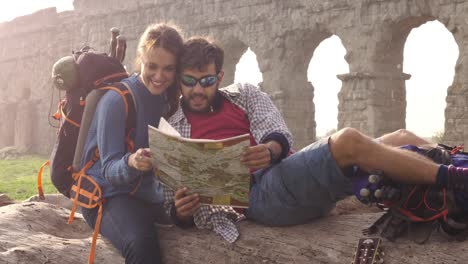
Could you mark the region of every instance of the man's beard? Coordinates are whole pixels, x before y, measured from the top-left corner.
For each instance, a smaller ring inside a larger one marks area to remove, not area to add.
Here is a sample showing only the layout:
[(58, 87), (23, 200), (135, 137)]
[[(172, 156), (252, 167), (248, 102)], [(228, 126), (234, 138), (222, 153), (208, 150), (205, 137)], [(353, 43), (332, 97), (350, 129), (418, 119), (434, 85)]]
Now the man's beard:
[[(192, 94), (187, 98), (183, 97), (183, 104), (184, 108), (185, 108), (192, 112), (209, 112), (214, 99), (213, 97), (211, 100), (208, 97), (208, 96), (201, 94)], [(190, 101), (196, 98), (200, 98), (205, 99), (205, 102), (207, 102), (206, 107), (202, 109), (195, 109), (190, 106)]]
[[(197, 94), (192, 94), (187, 98), (183, 97), (183, 107), (188, 110), (192, 112), (196, 112), (200, 113), (211, 112), (215, 110), (217, 110), (218, 106), (219, 96), (218, 92), (219, 84), (217, 84), (216, 88), (216, 92), (214, 96), (211, 98), (204, 94), (199, 93)], [(201, 98), (206, 100), (207, 104), (205, 108), (201, 109), (193, 109), (190, 105), (190, 101), (196, 98)]]

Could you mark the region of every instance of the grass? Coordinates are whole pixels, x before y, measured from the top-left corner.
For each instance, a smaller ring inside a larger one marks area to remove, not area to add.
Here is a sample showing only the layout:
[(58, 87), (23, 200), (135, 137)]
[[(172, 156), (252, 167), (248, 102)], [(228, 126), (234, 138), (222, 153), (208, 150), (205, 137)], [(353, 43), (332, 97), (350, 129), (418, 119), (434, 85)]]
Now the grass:
[[(15, 159), (7, 160), (0, 160), (0, 193), (5, 193), (8, 197), (17, 201), (22, 201), (38, 193), (37, 188), (37, 174), (41, 166), (47, 159), (39, 156), (26, 156)], [(45, 193), (57, 193), (57, 191), (51, 182), (48, 166), (44, 170), (42, 178), (43, 188)]]

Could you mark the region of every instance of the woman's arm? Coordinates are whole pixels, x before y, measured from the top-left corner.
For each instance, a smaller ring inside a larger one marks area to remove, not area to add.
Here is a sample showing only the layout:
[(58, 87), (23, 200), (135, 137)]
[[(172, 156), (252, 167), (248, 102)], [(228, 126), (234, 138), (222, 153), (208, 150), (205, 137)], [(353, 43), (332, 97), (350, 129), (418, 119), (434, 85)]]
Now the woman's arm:
[[(122, 97), (113, 91), (109, 91), (100, 100), (96, 109), (95, 116), (97, 119), (97, 142), (100, 155), (100, 159), (102, 167), (102, 173), (109, 182), (114, 185), (128, 185), (137, 181), (142, 172), (128, 165), (131, 153), (127, 151), (127, 147), (125, 141), (126, 112), (124, 103)], [(135, 156), (130, 159), (133, 161)]]

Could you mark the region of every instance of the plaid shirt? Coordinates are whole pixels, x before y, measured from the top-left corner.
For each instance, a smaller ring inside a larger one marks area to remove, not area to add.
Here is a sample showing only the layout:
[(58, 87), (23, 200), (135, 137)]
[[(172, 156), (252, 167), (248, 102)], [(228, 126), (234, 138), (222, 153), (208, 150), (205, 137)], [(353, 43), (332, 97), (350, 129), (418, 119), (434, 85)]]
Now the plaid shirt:
[[(220, 94), (245, 112), (250, 123), (250, 131), (256, 142), (262, 142), (270, 134), (275, 132), (284, 135), (288, 141), (289, 145), (292, 146), (292, 136), (283, 119), (280, 113), (266, 93), (260, 91), (256, 86), (247, 83), (243, 84), (238, 83), (219, 89)], [(245, 219), (244, 215), (239, 214), (230, 207), (224, 206), (213, 206), (203, 205), (194, 213), (194, 222), (197, 228), (206, 229), (211, 229), (231, 243), (235, 242), (239, 236), (239, 232), (235, 224), (235, 222)], [(191, 135), (191, 127), (181, 107), (171, 116), (168, 121), (183, 137), (189, 138)], [(165, 197), (167, 206), (173, 203), (174, 192), (165, 187)]]

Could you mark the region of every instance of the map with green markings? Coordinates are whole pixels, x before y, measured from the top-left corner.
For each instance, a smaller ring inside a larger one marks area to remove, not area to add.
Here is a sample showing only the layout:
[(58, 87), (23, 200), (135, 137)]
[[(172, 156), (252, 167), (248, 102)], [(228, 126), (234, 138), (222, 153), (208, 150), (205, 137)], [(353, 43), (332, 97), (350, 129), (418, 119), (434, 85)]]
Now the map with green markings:
[(162, 128), (169, 124), (166, 123), (158, 129), (149, 125), (149, 143), (152, 154), (153, 163), (157, 167), (155, 174), (163, 183), (175, 190), (181, 187), (187, 187), (191, 193), (200, 193), (201, 204), (222, 205), (227, 205), (235, 207), (248, 207), (250, 180), (250, 176), (249, 169), (240, 163), (240, 157), (245, 148), (250, 145), (249, 135), (247, 134), (222, 140), (207, 140), (183, 138), (167, 129)]

